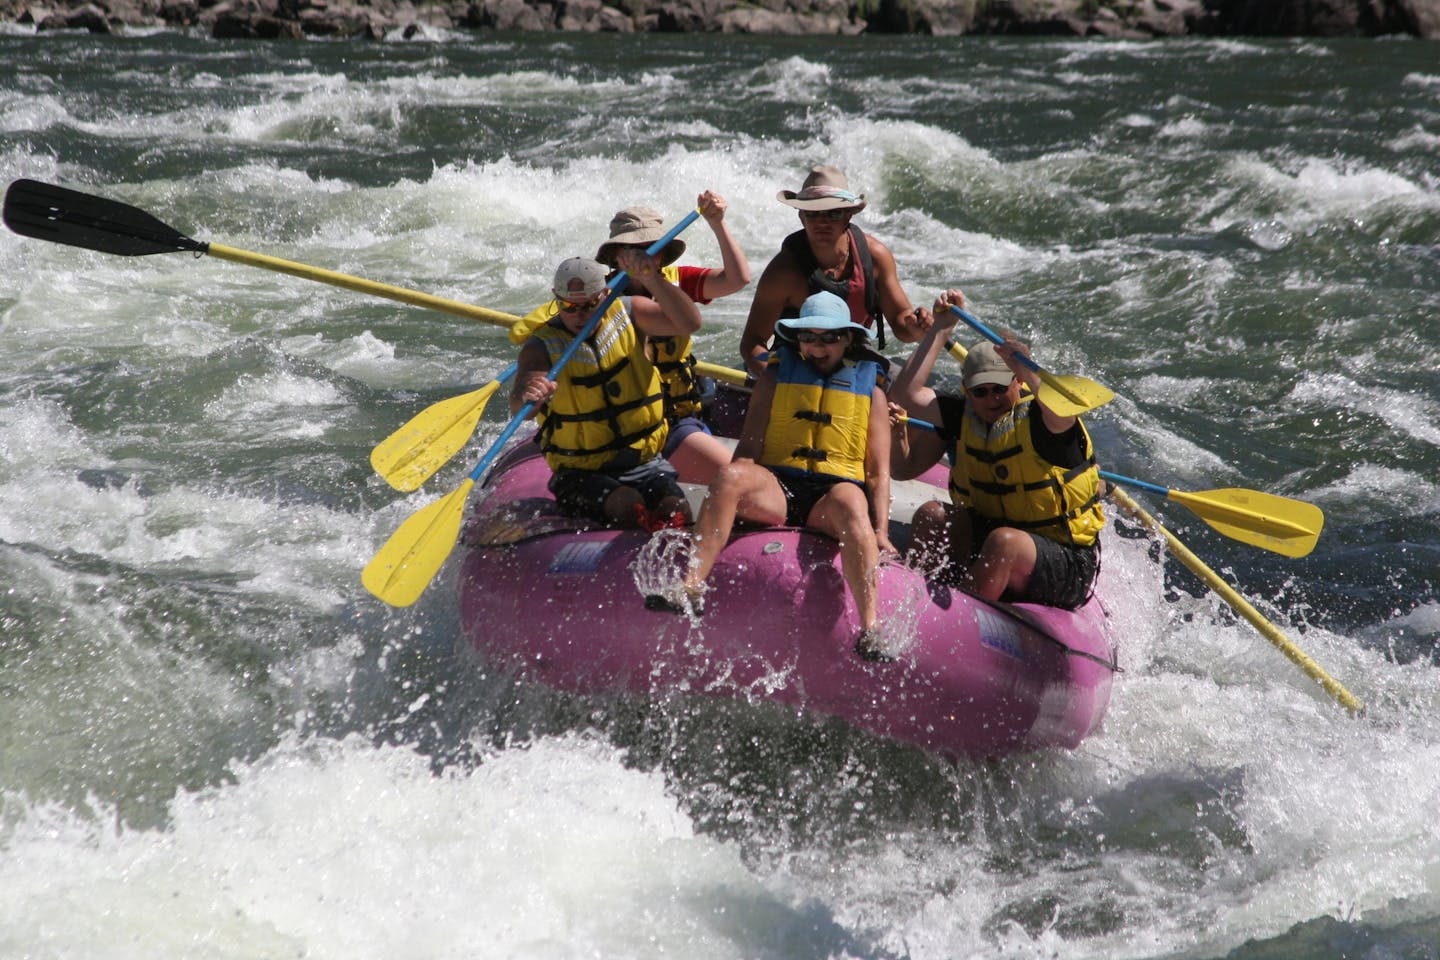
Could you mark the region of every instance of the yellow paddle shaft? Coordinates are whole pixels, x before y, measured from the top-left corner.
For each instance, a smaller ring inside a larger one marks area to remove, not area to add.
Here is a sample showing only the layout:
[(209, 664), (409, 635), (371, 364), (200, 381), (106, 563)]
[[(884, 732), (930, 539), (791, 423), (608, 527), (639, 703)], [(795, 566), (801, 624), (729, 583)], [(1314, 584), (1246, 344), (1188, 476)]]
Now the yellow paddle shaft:
[(738, 386), (745, 386), (747, 382), (747, 377), (744, 371), (737, 369), (697, 360), (696, 367), (696, 373)]
[(1328, 694), (1352, 714), (1358, 716), (1364, 712), (1363, 704), (1297, 646), (1289, 638), (1216, 574), (1179, 540), (1141, 507), (1121, 487), (1111, 484), (1110, 494), (1122, 508), (1163, 537), (1172, 553), (1296, 665), (1323, 687)]
[(207, 245), (208, 254), (217, 258), (286, 274), (449, 314), (501, 326), (509, 327), (519, 320), (518, 316), (387, 284), (380, 283), (303, 264), (212, 242)]

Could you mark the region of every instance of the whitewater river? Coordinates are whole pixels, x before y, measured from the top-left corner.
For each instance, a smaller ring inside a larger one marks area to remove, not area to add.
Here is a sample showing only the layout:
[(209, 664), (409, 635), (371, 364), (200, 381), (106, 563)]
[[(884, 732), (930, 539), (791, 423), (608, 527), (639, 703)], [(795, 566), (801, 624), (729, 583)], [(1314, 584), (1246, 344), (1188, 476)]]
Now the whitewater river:
[[(1122, 672), (1102, 730), (1076, 750), (954, 765), (812, 718), (738, 702), (616, 703), (565, 696), (499, 675), (459, 646), (453, 562), (414, 608), (391, 611), (362, 590), (358, 571), (404, 518), (459, 483), (504, 426), (504, 403), (492, 402), (473, 444), (420, 492), (397, 494), (370, 472), (369, 449), (424, 406), (486, 382), (514, 357), (503, 329), (188, 253), (129, 259), (0, 233), (0, 958), (1197, 958), (1440, 957), (1440, 47), (1416, 41), (1321, 42), (806, 39), (432, 35), (401, 43), (220, 43), (200, 36), (36, 36), (14, 27), (0, 41), (0, 180), (38, 179), (130, 202), (190, 235), (512, 313), (537, 305), (560, 258), (595, 250), (614, 209), (646, 202), (676, 220), (707, 187), (729, 198), (731, 226), (758, 273), (797, 221), (774, 197), (817, 161), (839, 164), (870, 202), (859, 222), (891, 245), (913, 299), (962, 285), (979, 317), (1023, 332), (1046, 367), (1102, 381), (1119, 395), (1090, 419), (1105, 467), (1180, 490), (1252, 488), (1319, 504), (1327, 522), (1315, 553), (1297, 561), (1225, 538), (1176, 505), (1136, 495), (1367, 710), (1355, 719), (1132, 524), (1105, 534)], [(701, 357), (733, 366), (748, 293), (706, 308)], [(715, 242), (702, 224), (688, 233), (690, 263), (715, 262)]]

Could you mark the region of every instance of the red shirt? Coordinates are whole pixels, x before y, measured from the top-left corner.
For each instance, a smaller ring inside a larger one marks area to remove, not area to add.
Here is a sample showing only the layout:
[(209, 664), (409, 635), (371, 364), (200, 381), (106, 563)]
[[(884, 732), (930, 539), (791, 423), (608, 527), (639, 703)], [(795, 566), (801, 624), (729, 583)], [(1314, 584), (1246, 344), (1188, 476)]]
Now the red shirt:
[(705, 279), (713, 272), (710, 268), (705, 268), (690, 266), (678, 266), (678, 285), (694, 302), (702, 304), (709, 304), (712, 300), (703, 296)]

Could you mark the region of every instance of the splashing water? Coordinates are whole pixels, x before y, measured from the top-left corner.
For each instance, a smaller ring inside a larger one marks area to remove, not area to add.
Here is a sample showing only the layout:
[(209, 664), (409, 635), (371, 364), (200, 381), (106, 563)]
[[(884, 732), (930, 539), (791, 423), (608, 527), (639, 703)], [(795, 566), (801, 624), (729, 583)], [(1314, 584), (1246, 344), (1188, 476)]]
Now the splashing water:
[(693, 538), (688, 531), (677, 529), (665, 529), (654, 533), (637, 554), (631, 570), (637, 589), (643, 597), (664, 597), (683, 607), (693, 622), (698, 619), (700, 613), (684, 586), (684, 576), (693, 564)]

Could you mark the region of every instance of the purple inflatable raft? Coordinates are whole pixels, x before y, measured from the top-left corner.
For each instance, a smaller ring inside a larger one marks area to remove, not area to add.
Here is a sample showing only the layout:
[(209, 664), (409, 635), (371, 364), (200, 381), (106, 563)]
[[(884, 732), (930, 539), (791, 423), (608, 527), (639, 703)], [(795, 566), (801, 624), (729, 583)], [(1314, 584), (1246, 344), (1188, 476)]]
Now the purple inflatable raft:
[[(534, 443), (521, 443), (503, 456), (492, 471), (462, 534), (461, 617), (466, 637), (483, 658), (561, 690), (580, 693), (694, 694), (769, 701), (812, 714), (839, 717), (864, 731), (946, 756), (989, 756), (1054, 747), (1073, 748), (1096, 729), (1105, 713), (1116, 663), (1100, 590), (1084, 607), (1072, 612), (1034, 605), (989, 603), (935, 582), (900, 564), (882, 564), (879, 580), (881, 623), (902, 648), (895, 663), (867, 663), (852, 651), (859, 629), (834, 540), (795, 528), (737, 529), (712, 574), (703, 617), (696, 619), (645, 609), (642, 594), (677, 573), (686, 534), (675, 530), (655, 534), (594, 528), (559, 514), (546, 487), (550, 472)], [(896, 484), (894, 516), (905, 521), (917, 504), (944, 494), (937, 486), (916, 481)], [(891, 539), (904, 544), (903, 522)]]

